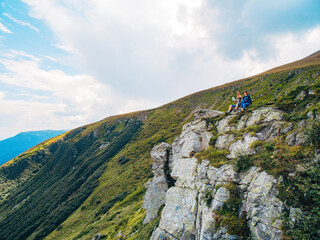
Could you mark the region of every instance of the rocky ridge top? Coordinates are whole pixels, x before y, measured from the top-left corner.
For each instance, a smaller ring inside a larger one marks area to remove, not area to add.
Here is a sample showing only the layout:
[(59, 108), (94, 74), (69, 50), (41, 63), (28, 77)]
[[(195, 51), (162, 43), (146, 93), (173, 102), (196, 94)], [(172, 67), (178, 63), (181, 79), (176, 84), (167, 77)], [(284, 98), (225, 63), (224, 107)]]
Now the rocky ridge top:
[[(215, 144), (216, 149), (227, 149), (230, 153), (226, 158), (233, 159), (244, 154), (256, 154), (256, 149), (251, 146), (254, 141), (272, 141), (275, 137), (293, 131), (283, 119), (283, 112), (275, 108), (269, 107), (264, 107), (252, 111), (251, 115), (243, 114), (240, 118), (235, 114), (224, 117), (222, 112), (204, 109), (196, 111), (193, 121), (184, 125), (181, 135), (175, 139), (172, 145), (162, 143), (152, 149), (151, 155), (154, 160), (153, 168), (154, 178), (145, 185), (148, 189), (144, 197), (143, 207), (148, 211), (144, 223), (148, 223), (157, 217), (162, 205), (161, 219), (158, 227), (154, 231), (151, 237), (152, 240), (163, 239), (197, 239), (201, 240), (218, 239), (243, 239), (229, 230), (233, 227), (219, 222), (219, 213), (232, 199), (234, 192), (238, 192), (238, 197), (241, 201), (238, 211), (238, 218), (245, 219), (251, 239), (266, 239), (274, 240), (281, 239), (285, 205), (278, 197), (277, 185), (282, 181), (281, 177), (275, 178), (255, 165), (243, 173), (236, 172), (232, 164), (225, 164), (219, 167), (213, 167), (207, 159), (200, 161), (193, 155), (207, 148), (212, 137), (212, 128), (216, 128), (218, 135)], [(287, 144), (304, 144), (305, 138), (302, 131), (296, 131), (286, 137)], [(240, 139), (233, 132), (258, 124), (263, 127), (254, 135), (249, 132), (244, 133)], [(218, 118), (214, 125), (208, 124), (206, 120)], [(293, 214), (302, 210), (296, 209), (289, 209)], [(240, 119), (230, 124), (236, 116)]]

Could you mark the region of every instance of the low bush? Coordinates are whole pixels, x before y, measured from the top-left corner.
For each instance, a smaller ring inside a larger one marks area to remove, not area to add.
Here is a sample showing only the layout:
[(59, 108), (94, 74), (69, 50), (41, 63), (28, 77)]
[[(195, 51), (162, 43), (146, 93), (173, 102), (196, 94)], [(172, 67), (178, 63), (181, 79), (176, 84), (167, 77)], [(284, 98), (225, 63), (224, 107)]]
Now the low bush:
[(213, 197), (213, 190), (208, 188), (208, 189), (205, 190), (204, 195), (204, 199), (208, 207), (212, 206), (211, 205), (211, 204)]
[(293, 112), (295, 113), (287, 114), (288, 113), (283, 114), (283, 120), (291, 122), (296, 122), (309, 118), (304, 114), (299, 113), (297, 112)]
[(233, 160), (234, 169), (238, 172), (242, 172), (248, 170), (253, 164), (252, 157), (251, 157), (248, 155), (239, 155), (238, 157)]
[(293, 239), (299, 240), (303, 239), (307, 240), (320, 239), (320, 233), (319, 229), (320, 223), (320, 163), (312, 162), (303, 166), (300, 171), (297, 171), (296, 176), (294, 180), (285, 178), (282, 184), (279, 189), (279, 196), (282, 200), (287, 202), (291, 206), (299, 206), (303, 211), (303, 218), (294, 225), (286, 223), (286, 233)]
[(195, 157), (200, 161), (204, 159), (205, 159), (209, 160), (211, 165), (215, 167), (219, 167), (223, 165), (224, 164), (228, 163), (228, 161), (226, 157), (229, 153), (229, 151), (225, 150), (218, 150), (215, 148), (211, 146), (210, 145), (207, 149), (196, 154)]
[(319, 148), (320, 146), (320, 124), (318, 123), (316, 124), (314, 124), (311, 128), (311, 129), (307, 131), (308, 140), (312, 146), (313, 145), (315, 148)]
[(221, 227), (226, 226), (227, 228), (227, 232), (232, 235), (236, 235), (243, 239), (248, 239), (250, 232), (247, 221), (245, 211), (240, 216), (238, 215), (239, 211), (240, 205), (242, 201), (240, 197), (239, 192), (235, 183), (229, 183), (224, 185), (230, 192), (230, 200), (226, 201), (221, 209), (214, 211), (214, 216), (216, 224), (215, 225), (216, 230)]
[(216, 143), (218, 137), (219, 136), (216, 135), (212, 136), (210, 140), (209, 145), (214, 147)]

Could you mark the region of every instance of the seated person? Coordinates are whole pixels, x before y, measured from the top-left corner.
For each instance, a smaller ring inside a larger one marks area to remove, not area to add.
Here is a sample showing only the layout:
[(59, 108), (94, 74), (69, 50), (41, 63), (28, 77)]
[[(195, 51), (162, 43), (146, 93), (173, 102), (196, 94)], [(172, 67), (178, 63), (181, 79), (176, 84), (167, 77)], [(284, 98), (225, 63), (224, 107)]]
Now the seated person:
[(248, 95), (246, 90), (243, 91), (244, 96), (241, 102), (241, 106), (244, 111), (245, 109), (245, 108), (251, 105), (252, 105), (252, 101), (250, 95)]
[(230, 113), (232, 109), (233, 108), (238, 109), (239, 105), (240, 107), (242, 97), (241, 96), (239, 91), (237, 91), (236, 95), (237, 93), (237, 99), (234, 99), (234, 97), (231, 98), (238, 103), (234, 104), (236, 105), (230, 105), (229, 108), (228, 113)]

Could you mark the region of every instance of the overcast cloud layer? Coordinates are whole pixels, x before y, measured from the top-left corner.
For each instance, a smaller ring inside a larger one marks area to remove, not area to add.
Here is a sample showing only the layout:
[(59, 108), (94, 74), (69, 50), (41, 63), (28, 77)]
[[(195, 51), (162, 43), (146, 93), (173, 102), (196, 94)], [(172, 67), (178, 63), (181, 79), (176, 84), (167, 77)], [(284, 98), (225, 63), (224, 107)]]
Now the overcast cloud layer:
[[(191, 0), (109, 0), (105, 1), (99, 0), (60, 0), (22, 0), (28, 7), (28, 19), (19, 19), (15, 12), (7, 12), (9, 5), (13, 10), (15, 5), (5, 4), (0, 19), (0, 32), (3, 40), (15, 34), (15, 25), (29, 30), (30, 34), (42, 36), (56, 52), (34, 51), (30, 48), (9, 46), (0, 38), (0, 94), (0, 139), (25, 130), (49, 129), (67, 129), (101, 119), (110, 115), (154, 107), (194, 92), (252, 75), (279, 65), (302, 58), (320, 49), (320, 2), (316, 0), (292, 0), (274, 1), (248, 0), (244, 1), (232, 0), (221, 1)], [(38, 44), (34, 43), (33, 49), (37, 49)], [(50, 32), (51, 37), (47, 37), (46, 31)]]

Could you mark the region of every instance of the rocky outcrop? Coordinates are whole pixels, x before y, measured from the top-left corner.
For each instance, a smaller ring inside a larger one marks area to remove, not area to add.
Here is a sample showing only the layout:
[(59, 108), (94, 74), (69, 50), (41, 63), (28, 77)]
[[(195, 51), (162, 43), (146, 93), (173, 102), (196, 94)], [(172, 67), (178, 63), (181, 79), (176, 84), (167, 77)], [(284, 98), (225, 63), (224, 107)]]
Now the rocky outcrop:
[(283, 111), (270, 107), (264, 107), (253, 111), (252, 116), (250, 116), (246, 123), (246, 126), (252, 126), (262, 122), (269, 122), (277, 120), (278, 121), (282, 120), (283, 112)]
[(169, 175), (169, 166), (171, 158), (171, 146), (166, 143), (162, 143), (159, 145), (154, 147), (151, 152), (151, 156), (154, 161), (152, 167), (154, 176), (152, 181), (147, 182), (146, 187), (148, 189), (144, 197), (143, 205), (142, 207), (147, 210), (147, 214), (144, 220), (144, 223), (148, 223), (154, 219), (158, 216), (158, 211), (165, 202), (165, 196), (168, 189)]
[(251, 155), (256, 153), (256, 151), (254, 149), (250, 148), (251, 143), (258, 140), (258, 138), (253, 136), (252, 137), (250, 133), (246, 134), (245, 134), (243, 139), (239, 140), (236, 142), (230, 145), (229, 149), (230, 153), (227, 157), (230, 158), (235, 158), (239, 156), (240, 155)]
[[(148, 189), (145, 197), (143, 206), (147, 210), (146, 223), (157, 216), (158, 209), (164, 204), (159, 225), (153, 232), (151, 239), (155, 240), (162, 239), (172, 239), (176, 240), (187, 239), (203, 240), (220, 239), (240, 239), (240, 237), (229, 233), (228, 226), (220, 226), (217, 222), (216, 212), (220, 210), (230, 200), (232, 193), (228, 187), (231, 183), (236, 186), (236, 190), (242, 202), (238, 214), (246, 216), (252, 239), (261, 239), (276, 240), (281, 239), (284, 205), (277, 197), (278, 192), (276, 187), (279, 180), (257, 167), (253, 167), (241, 174), (237, 173), (229, 163), (218, 168), (211, 166), (208, 160), (198, 161), (194, 154), (207, 148), (212, 135), (204, 119), (208, 117), (215, 117), (222, 113), (199, 110), (195, 115), (195, 120), (185, 125), (180, 136), (174, 140), (172, 146), (164, 143), (157, 146), (152, 150), (151, 154), (155, 162), (153, 167), (154, 179), (147, 184)], [(229, 123), (235, 115), (230, 115), (217, 122), (216, 127), (220, 135), (217, 140), (215, 145), (217, 149), (226, 149), (230, 151), (229, 158), (235, 158), (240, 154), (255, 154), (256, 150), (250, 148), (251, 143), (258, 140), (271, 140), (280, 135), (292, 130), (286, 130), (282, 121), (282, 111), (272, 108), (262, 108), (252, 112), (250, 116), (244, 115), (234, 126)], [(248, 133), (244, 133), (243, 138), (236, 141), (236, 137), (227, 131), (239, 129), (261, 123), (262, 127), (255, 137)], [(176, 183), (168, 189), (168, 174)], [(155, 203), (155, 207), (150, 206)]]
[(225, 134), (223, 135), (219, 135), (216, 141), (215, 147), (220, 150), (225, 149), (227, 149), (230, 145), (232, 143), (237, 139), (235, 138), (234, 134)]
[(277, 181), (270, 175), (269, 175), (264, 171), (260, 173), (256, 172), (252, 179), (245, 195), (243, 205), (242, 207), (243, 211), (246, 211), (249, 222), (250, 229), (252, 234), (255, 239), (281, 239), (281, 235), (282, 233), (281, 229), (282, 223), (282, 215), (284, 208), (284, 204), (276, 197), (278, 193), (276, 189)]
[(177, 187), (173, 187), (168, 190), (166, 197), (166, 204), (162, 212), (159, 227), (161, 229), (178, 239), (180, 239), (187, 235), (190, 236), (195, 236), (196, 227), (195, 229), (197, 210), (197, 191), (193, 189)]
[(186, 158), (190, 157), (190, 154), (195, 153), (207, 148), (209, 146), (209, 142), (212, 135), (211, 133), (207, 131), (206, 121), (199, 119), (196, 120), (183, 126), (183, 130), (180, 136), (181, 137), (176, 138), (172, 146), (173, 158), (173, 159), (182, 158)]

